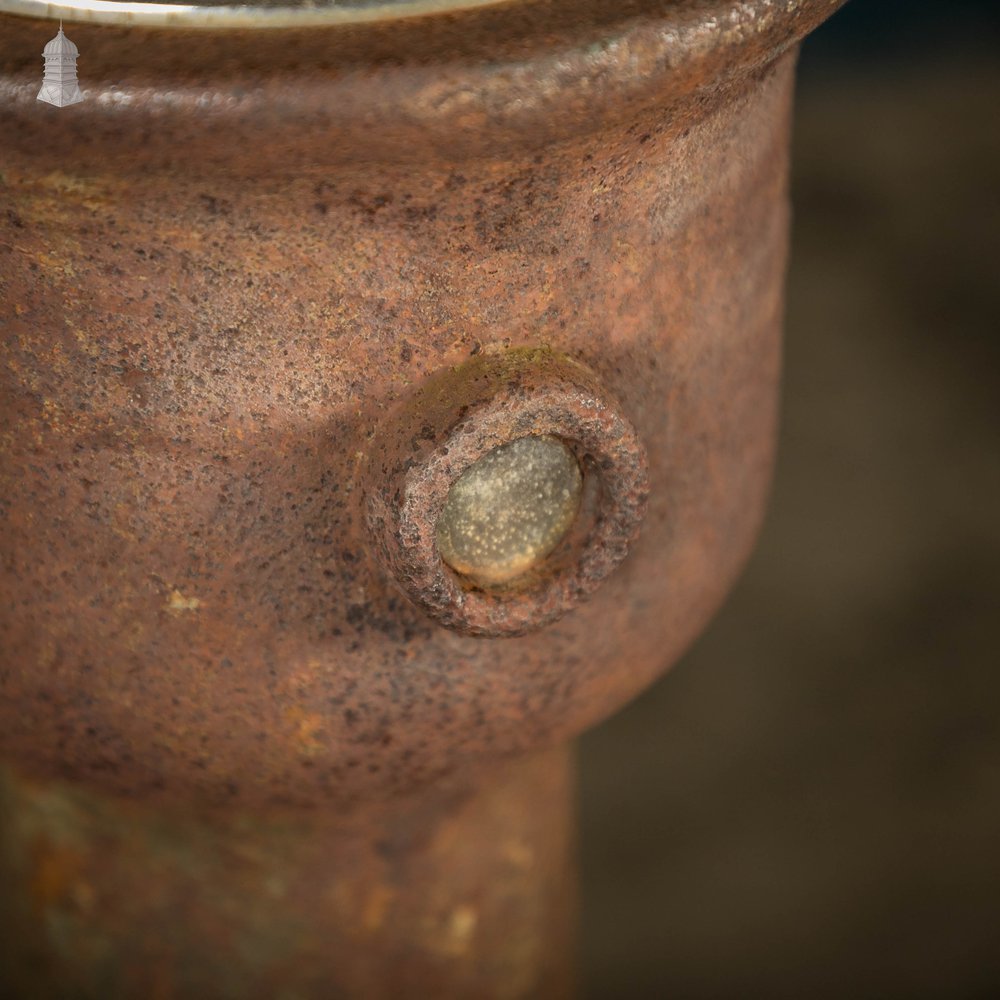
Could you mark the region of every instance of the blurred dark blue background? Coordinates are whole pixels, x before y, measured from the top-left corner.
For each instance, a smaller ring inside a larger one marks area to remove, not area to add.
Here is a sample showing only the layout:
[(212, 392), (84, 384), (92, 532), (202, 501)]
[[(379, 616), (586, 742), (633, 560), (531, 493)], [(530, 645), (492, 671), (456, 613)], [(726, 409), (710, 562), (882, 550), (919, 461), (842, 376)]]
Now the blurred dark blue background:
[(852, 0), (818, 31), (808, 38), (804, 46), (801, 73), (807, 82), (819, 69), (849, 72), (852, 66), (865, 63), (883, 65), (888, 61), (945, 58), (975, 49), (986, 55), (997, 56), (1000, 39), (1000, 4), (994, 0)]

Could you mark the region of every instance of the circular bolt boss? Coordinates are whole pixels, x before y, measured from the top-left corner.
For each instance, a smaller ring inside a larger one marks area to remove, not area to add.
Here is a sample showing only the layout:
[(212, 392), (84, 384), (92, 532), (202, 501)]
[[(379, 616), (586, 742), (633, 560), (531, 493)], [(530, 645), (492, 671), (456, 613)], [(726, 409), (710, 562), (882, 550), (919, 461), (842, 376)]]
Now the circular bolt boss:
[[(573, 899), (570, 740), (633, 697), (672, 664), (710, 619), (747, 558), (762, 515), (773, 459), (787, 225), (788, 122), (797, 42), (839, 4), (830, 0), (539, 0), (195, 7), (187, 14), (142, 8), (124, 25), (114, 11), (0, 0), (0, 590), (0, 871), (2, 984), (12, 996), (560, 997), (569, 990)], [(38, 100), (44, 46), (57, 31), (49, 11), (77, 48), (81, 101), (62, 107)]]
[(553, 622), (589, 593), (622, 561), (644, 513), (648, 485), (645, 453), (629, 421), (592, 372), (570, 358), (535, 349), (486, 354), (430, 378), (392, 415), (370, 448), (368, 518), (374, 534), (374, 549), (386, 570), (413, 600), (445, 625), (474, 635), (520, 635)]

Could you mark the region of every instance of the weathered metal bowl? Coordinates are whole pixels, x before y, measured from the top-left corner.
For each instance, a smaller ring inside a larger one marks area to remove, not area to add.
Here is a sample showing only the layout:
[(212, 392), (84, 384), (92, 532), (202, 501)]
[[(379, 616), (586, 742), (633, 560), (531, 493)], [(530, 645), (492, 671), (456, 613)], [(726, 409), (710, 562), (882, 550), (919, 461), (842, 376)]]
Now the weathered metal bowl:
[[(417, 830), (455, 818), (471, 794), (511, 802), (509, 830), (527, 830), (541, 799), (564, 798), (566, 742), (622, 705), (673, 663), (711, 617), (748, 556), (762, 516), (773, 461), (788, 220), (788, 124), (797, 41), (839, 5), (831, 0), (528, 1), (491, 4), (361, 4), (239, 13), (208, 31), (210, 6), (151, 28), (152, 3), (128, 22), (56, 7), (78, 48), (83, 103), (61, 109), (35, 101), (51, 21), (0, 15), (0, 380), (4, 608), (0, 614), (0, 756), (14, 769), (9, 800), (36, 825), (11, 826), (16, 879), (32, 879), (30, 837), (60, 839), (42, 819), (51, 781), (70, 782), (103, 817), (102, 836), (153, 843), (153, 826), (182, 805), (260, 817), (297, 809), (295, 852), (274, 831), (254, 834), (307, 900), (274, 902), (323, 926), (329, 949), (285, 941), (265, 975), (308, 992), (333, 953), (352, 956), (382, 933), (419, 956), (415, 967), (446, 995), (536, 995), (545, 963), (527, 944), (515, 956), (493, 882), (520, 871), (521, 919), (541, 941), (538, 894), (563, 884), (565, 832), (489, 836), (504, 827), (492, 805), (463, 821), (483, 842), (466, 860), (478, 903), (450, 903), (434, 945), (418, 942), (416, 915), (385, 932), (389, 900), (453, 889), (463, 876), (416, 857)], [(441, 562), (433, 532), (451, 483), (492, 447), (535, 433), (566, 440), (590, 484), (589, 519), (525, 579), (498, 590), (476, 586)], [(68, 808), (80, 873), (93, 869), (92, 920), (150, 928), (164, 917), (154, 903), (113, 904), (99, 886), (127, 876), (94, 849), (94, 828)], [(198, 928), (162, 960), (168, 971), (200, 935), (218, 949), (191, 968), (240, 966), (198, 918), (217, 904), (171, 897), (165, 909)], [(322, 864), (366, 872), (365, 892), (333, 903), (308, 882)], [(231, 866), (203, 864), (202, 876), (235, 913), (252, 896)], [(323, 855), (314, 832), (335, 822), (359, 830), (357, 847)], [(233, 836), (173, 831), (200, 858)], [(379, 996), (390, 974), (355, 981), (343, 972), (346, 993)], [(41, 906), (63, 907), (76, 875), (63, 873)], [(106, 992), (151, 994), (139, 973)], [(461, 959), (480, 990), (455, 986)], [(0, 9), (32, 13), (29, 0), (3, 0)], [(395, 830), (380, 855), (369, 833)], [(393, 884), (390, 857), (411, 873)], [(184, 881), (168, 863), (160, 885)]]

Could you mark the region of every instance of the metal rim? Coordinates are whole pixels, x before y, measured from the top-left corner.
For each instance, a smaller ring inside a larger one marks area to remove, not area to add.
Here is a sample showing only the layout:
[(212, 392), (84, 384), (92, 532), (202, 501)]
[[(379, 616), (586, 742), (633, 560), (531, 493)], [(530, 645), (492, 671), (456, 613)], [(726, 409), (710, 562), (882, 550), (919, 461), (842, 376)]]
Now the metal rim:
[(158, 2), (154, 0), (62, 0), (52, 3), (41, 0), (0, 0), (0, 13), (78, 23), (192, 29), (259, 29), (359, 24), (500, 5), (511, 0), (317, 0), (311, 3), (306, 0), (279, 0), (275, 4), (216, 5)]

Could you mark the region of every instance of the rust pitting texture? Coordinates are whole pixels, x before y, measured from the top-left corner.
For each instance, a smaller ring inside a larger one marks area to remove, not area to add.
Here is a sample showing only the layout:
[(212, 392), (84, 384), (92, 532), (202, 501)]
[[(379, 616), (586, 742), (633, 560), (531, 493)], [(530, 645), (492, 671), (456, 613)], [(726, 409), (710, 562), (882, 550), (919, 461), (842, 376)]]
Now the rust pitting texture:
[[(587, 80), (603, 111), (581, 126), (579, 94), (542, 59), (536, 80), (546, 101), (511, 116), (483, 98), (509, 57), (528, 75), (543, 41), (528, 42), (527, 5), (510, 5), (510, 35), (496, 21), (422, 21), (426, 47), (392, 49), (390, 36), (332, 35), (301, 50), (302, 103), (285, 35), (252, 48), (246, 38), (88, 30), (75, 39), (95, 98), (67, 111), (23, 99), (51, 25), (4, 17), (0, 237), (0, 481), (4, 607), (0, 613), (0, 754), (26, 770), (125, 795), (236, 806), (352, 809), (573, 736), (632, 697), (678, 656), (706, 622), (742, 565), (758, 527), (772, 463), (786, 226), (787, 115), (794, 59), (784, 46), (831, 8), (825, 3), (737, 5), (769, 17), (741, 35), (706, 25), (730, 3), (628, 6), (629, 38), (701, 40), (639, 98), (610, 71)], [(378, 557), (365, 515), (371, 464), (390, 410), (441, 371), (476, 359), (541, 348), (583, 364), (627, 416), (648, 457), (649, 508), (626, 560), (568, 615), (528, 635), (491, 639), (446, 629), (400, 592)], [(612, 4), (574, 20), (560, 12), (559, 44), (584, 68), (589, 47), (622, 34)], [(395, 98), (439, 62), (450, 86), (464, 78), (468, 101), (421, 99), (421, 127)], [(154, 91), (98, 99), (139, 50)], [(491, 24), (497, 47), (484, 35), (440, 59), (464, 24)], [(211, 98), (204, 107), (167, 99), (190, 85)], [(251, 114), (235, 91), (258, 80)], [(384, 47), (367, 72), (357, 72), (371, 46)]]
[[(646, 455), (629, 421), (592, 372), (578, 362), (547, 350), (523, 349), (485, 355), (433, 377), (399, 407), (369, 445), (367, 516), (379, 557), (388, 572), (412, 598), (445, 625), (472, 634), (488, 636), (519, 635), (553, 622), (594, 590), (623, 559), (645, 512), (648, 488)], [(577, 527), (549, 557), (510, 586), (499, 588), (476, 587), (453, 572), (444, 562), (437, 548), (437, 525), (453, 482), (476, 461), (499, 446), (529, 435), (551, 435), (564, 441), (576, 454), (589, 486), (593, 509), (579, 514)]]

